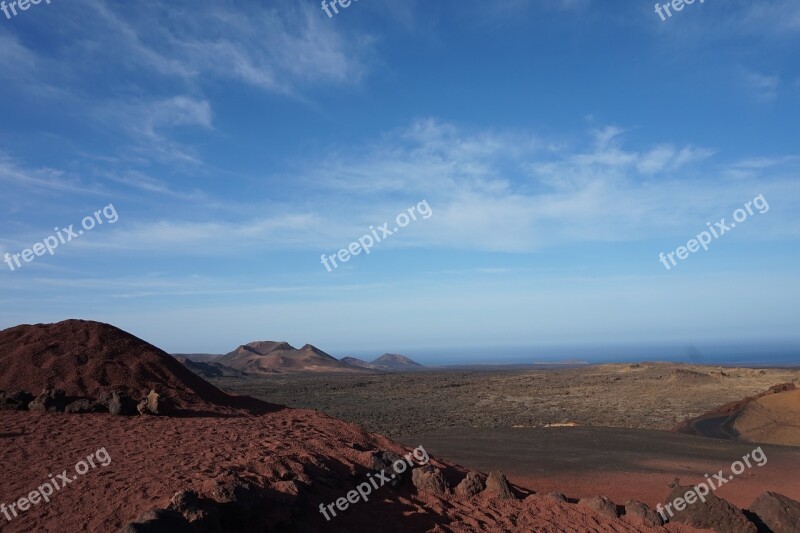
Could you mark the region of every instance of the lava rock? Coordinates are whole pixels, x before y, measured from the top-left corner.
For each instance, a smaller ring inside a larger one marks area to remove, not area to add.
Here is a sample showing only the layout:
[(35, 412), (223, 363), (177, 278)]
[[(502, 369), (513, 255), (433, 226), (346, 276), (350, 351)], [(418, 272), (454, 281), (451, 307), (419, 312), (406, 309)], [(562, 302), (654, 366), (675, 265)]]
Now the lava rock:
[(80, 414), (106, 412), (108, 411), (107, 406), (99, 402), (88, 399), (78, 399), (68, 404), (65, 408), (65, 413)]
[[(384, 472), (385, 476), (391, 479), (388, 483), (389, 487), (394, 488), (399, 487), (404, 480), (408, 477), (408, 464), (402, 457), (395, 453), (390, 451), (381, 450), (376, 452), (372, 452), (370, 468), (377, 472)], [(393, 465), (399, 462), (404, 463), (405, 467), (401, 473), (400, 468), (395, 469)]]
[(789, 533), (796, 532), (800, 526), (800, 503), (785, 496), (774, 492), (765, 492), (758, 496), (748, 510), (755, 514), (761, 521), (765, 525), (775, 533)]
[(137, 410), (142, 415), (147, 414), (159, 416), (167, 416), (173, 411), (174, 405), (170, 399), (162, 395), (158, 394), (155, 390), (151, 390), (149, 394), (138, 403)]
[(470, 471), (460, 483), (456, 487), (455, 492), (460, 495), (467, 497), (473, 496), (481, 492), (485, 489), (485, 483), (480, 474)]
[(155, 509), (140, 515), (136, 521), (126, 524), (121, 531), (124, 533), (195, 533), (195, 531), (186, 519), (177, 511), (165, 509)]
[(425, 492), (439, 496), (444, 496), (448, 493), (449, 487), (440, 469), (428, 465), (415, 468), (412, 472), (412, 482), (419, 492)]
[(625, 514), (633, 523), (647, 527), (659, 527), (663, 524), (663, 520), (659, 513), (651, 509), (645, 504), (636, 500), (628, 500), (625, 505)]
[(218, 505), (220, 512), (220, 521), (224, 531), (243, 527), (253, 520), (262, 498), (261, 489), (257, 486), (244, 478), (234, 470), (227, 470), (218, 477), (207, 483), (206, 491)]
[(50, 389), (45, 389), (41, 394), (34, 399), (28, 404), (28, 408), (30, 411), (51, 412), (64, 412), (66, 401), (66, 395), (64, 391), (59, 389), (54, 390)]
[[(749, 521), (743, 512), (725, 500), (719, 498), (712, 493), (704, 496), (706, 502), (696, 499), (696, 495), (692, 487), (683, 487), (674, 482), (672, 490), (666, 499), (665, 514), (668, 522), (679, 522), (700, 529), (712, 529), (719, 532), (757, 533), (757, 527)], [(686, 502), (689, 491), (695, 496), (688, 497), (695, 502), (686, 504), (683, 510), (678, 511), (673, 502), (680, 497)]]
[(501, 499), (516, 499), (516, 498), (504, 474), (499, 471), (490, 472), (490, 473), (486, 481), (486, 489), (482, 492), (492, 498)]
[(137, 414), (136, 403), (128, 394), (123, 391), (114, 389), (100, 400), (107, 405), (108, 410), (112, 415), (123, 416), (131, 416)]
[(190, 490), (184, 490), (175, 494), (172, 498), (167, 508), (179, 512), (192, 526), (197, 531), (203, 533), (222, 533), (222, 529), (220, 521), (219, 512), (214, 502), (210, 500), (202, 498), (194, 491)]
[(17, 390), (19, 391), (10, 392), (0, 391), (0, 410), (7, 410), (20, 411), (27, 410), (30, 402), (34, 400), (34, 395), (24, 390)]
[(590, 497), (580, 499), (578, 505), (592, 510), (601, 515), (614, 519), (618, 518), (618, 514), (616, 506), (609, 498), (602, 496)]

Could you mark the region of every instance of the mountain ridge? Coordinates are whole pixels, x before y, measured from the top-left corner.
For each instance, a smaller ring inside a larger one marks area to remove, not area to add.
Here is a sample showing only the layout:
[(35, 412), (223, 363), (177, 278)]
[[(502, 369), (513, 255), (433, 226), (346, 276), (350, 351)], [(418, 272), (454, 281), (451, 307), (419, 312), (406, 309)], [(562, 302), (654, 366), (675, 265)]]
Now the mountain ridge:
[(287, 342), (279, 341), (254, 341), (240, 346), (236, 349), (220, 357), (216, 362), (242, 372), (260, 374), (301, 373), (308, 372), (358, 372), (364, 369), (347, 365), (324, 351), (308, 343), (297, 349)]

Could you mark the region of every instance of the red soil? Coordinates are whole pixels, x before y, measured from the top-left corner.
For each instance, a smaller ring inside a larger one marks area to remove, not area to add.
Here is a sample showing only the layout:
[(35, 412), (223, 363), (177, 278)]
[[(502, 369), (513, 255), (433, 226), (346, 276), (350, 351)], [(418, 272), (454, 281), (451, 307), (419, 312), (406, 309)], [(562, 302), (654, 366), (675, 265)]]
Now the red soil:
[[(319, 503), (332, 503), (365, 480), (369, 469), (370, 450), (385, 449), (402, 454), (408, 451), (386, 438), (369, 434), (350, 424), (312, 411), (287, 409), (265, 415), (219, 418), (116, 417), (105, 414), (80, 415), (16, 412), (0, 412), (1, 457), (4, 481), (0, 486), (0, 501), (7, 504), (24, 496), (48, 479), (50, 473), (57, 475), (103, 446), (111, 457), (110, 466), (93, 468), (53, 496), (49, 503), (41, 503), (8, 522), (0, 514), (0, 530), (10, 533), (28, 531), (113, 531), (152, 507), (164, 507), (176, 491), (191, 488), (203, 493), (209, 482), (231, 467), (278, 494), (286, 491), (292, 479), (301, 483), (304, 508), (292, 518), (291, 531), (389, 532), (546, 531), (598, 532), (653, 531), (631, 525), (624, 519), (610, 520), (573, 504), (555, 502), (541, 495), (530, 495), (519, 501), (490, 501), (479, 495), (470, 500), (453, 494), (443, 498), (418, 493), (409, 487), (394, 493), (386, 486), (375, 492), (368, 502), (359, 502), (327, 523), (318, 511)], [(432, 463), (443, 469), (452, 487), (464, 477), (465, 471), (432, 458)], [(312, 465), (323, 465), (340, 486), (332, 489), (314, 476)], [(270, 500), (263, 505), (265, 513), (284, 513), (287, 506)], [(689, 531), (685, 526), (669, 525), (669, 531)]]
[[(678, 477), (682, 485), (694, 485), (705, 481), (704, 474), (712, 475), (724, 466), (727, 474), (729, 468), (721, 461), (697, 460), (654, 460), (641, 463), (641, 468), (635, 471), (565, 472), (556, 476), (519, 475), (509, 472), (509, 481), (525, 487), (533, 487), (542, 492), (557, 491), (562, 492), (573, 498), (588, 497), (603, 494), (617, 502), (624, 502), (632, 496), (654, 508), (660, 503), (664, 504), (669, 491), (668, 484)], [(800, 485), (796, 484), (797, 458), (795, 454), (780, 454), (768, 450), (769, 467), (748, 469), (741, 475), (715, 490), (714, 494), (743, 509), (748, 508), (758, 496), (766, 491), (775, 491), (800, 502)]]
[(222, 411), (241, 408), (262, 410), (270, 409), (270, 405), (250, 398), (233, 396), (225, 393), (191, 372), (173, 357), (152, 345), (111, 325), (84, 320), (68, 320), (53, 324), (22, 325), (0, 331), (0, 390), (24, 389), (36, 395), (46, 388), (63, 389), (68, 396), (98, 398), (104, 390), (121, 389), (137, 400), (153, 389), (172, 398), (180, 409)]
[[(271, 530), (280, 525), (287, 531), (407, 532), (412, 531), (448, 532), (553, 531), (595, 532), (652, 531), (629, 523), (627, 518), (610, 519), (573, 504), (560, 502), (517, 488), (522, 500), (492, 500), (481, 494), (470, 499), (452, 494), (440, 497), (418, 492), (407, 484), (395, 492), (384, 486), (327, 523), (318, 510), (320, 504), (334, 503), (372, 474), (372, 451), (387, 450), (403, 455), (408, 450), (384, 437), (367, 433), (351, 424), (309, 410), (269, 409), (270, 405), (227, 395), (190, 372), (168, 354), (112, 326), (95, 322), (69, 321), (51, 325), (21, 326), (0, 332), (0, 388), (38, 391), (46, 387), (62, 388), (71, 396), (95, 396), (110, 388), (122, 388), (139, 397), (153, 387), (173, 397), (183, 408), (216, 412), (192, 417), (123, 417), (106, 414), (76, 414), (0, 411), (0, 466), (4, 475), (0, 490), (0, 503), (9, 506), (64, 470), (74, 481), (9, 521), (0, 514), (0, 529), (4, 532), (41, 531), (113, 531), (153, 507), (165, 507), (176, 492), (191, 489), (206, 497), (213, 497), (213, 482), (234, 471), (261, 489), (257, 507)], [(75, 475), (76, 464), (103, 447), (111, 461)], [(453, 488), (467, 474), (464, 469), (433, 459)], [(265, 413), (256, 415), (235, 408), (243, 405), (260, 406)], [(685, 526), (668, 525), (669, 531), (689, 531)]]

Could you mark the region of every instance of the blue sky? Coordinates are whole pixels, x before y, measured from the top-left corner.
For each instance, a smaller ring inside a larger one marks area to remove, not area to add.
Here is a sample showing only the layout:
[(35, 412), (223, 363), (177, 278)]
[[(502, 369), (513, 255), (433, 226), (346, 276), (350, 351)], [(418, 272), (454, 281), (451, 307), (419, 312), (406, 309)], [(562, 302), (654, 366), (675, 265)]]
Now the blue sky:
[[(77, 317), (110, 322), (173, 352), (226, 352), (245, 342), (264, 338), (314, 344), (338, 356), (403, 351), (430, 363), (438, 350), (462, 350), (496, 361), (506, 347), (675, 343), (684, 346), (774, 341), (798, 344), (800, 153), (800, 4), (787, 0), (697, 2), (662, 23), (651, 2), (551, 1), (358, 1), (330, 19), (316, 2), (129, 2), (52, 0), (0, 21), (0, 255), (19, 253), (110, 203), (120, 217), (16, 269), (0, 264), (0, 327)], [(433, 211), (330, 273), (319, 261), (424, 199)], [(658, 255), (674, 250), (760, 194), (770, 206), (667, 271)]]

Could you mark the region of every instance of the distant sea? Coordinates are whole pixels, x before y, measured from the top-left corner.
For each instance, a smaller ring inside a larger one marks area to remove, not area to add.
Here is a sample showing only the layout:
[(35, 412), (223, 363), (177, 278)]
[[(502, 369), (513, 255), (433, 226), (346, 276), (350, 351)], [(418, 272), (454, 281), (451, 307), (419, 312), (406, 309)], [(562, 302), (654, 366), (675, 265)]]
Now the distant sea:
[(800, 366), (800, 343), (769, 343), (705, 344), (620, 345), (512, 347), (474, 347), (438, 349), (420, 349), (408, 350), (401, 352), (424, 365), (440, 365), (507, 364), (512, 365), (541, 363), (578, 362), (599, 363), (661, 361), (730, 366)]

